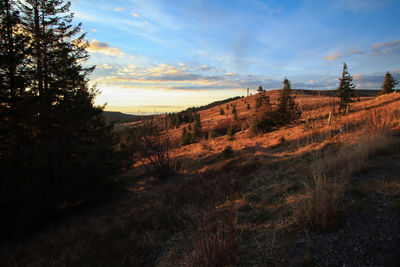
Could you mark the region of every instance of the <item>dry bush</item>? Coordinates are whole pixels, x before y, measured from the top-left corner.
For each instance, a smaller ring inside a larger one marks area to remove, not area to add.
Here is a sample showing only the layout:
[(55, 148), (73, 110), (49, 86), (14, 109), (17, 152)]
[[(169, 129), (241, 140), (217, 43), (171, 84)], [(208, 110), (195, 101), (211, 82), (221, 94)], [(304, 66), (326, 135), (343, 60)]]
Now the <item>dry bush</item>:
[(329, 149), (323, 153), (314, 155), (312, 162), (312, 175), (313, 179), (311, 185), (307, 185), (306, 193), (304, 197), (294, 208), (294, 213), (298, 222), (306, 228), (316, 231), (325, 231), (336, 224), (341, 207), (343, 203), (344, 191), (345, 186), (350, 176), (365, 169), (367, 161), (372, 155), (388, 151), (392, 143), (390, 128), (394, 122), (398, 120), (398, 117), (393, 117), (395, 113), (387, 110), (372, 110), (363, 114), (364, 128), (360, 135), (354, 134), (348, 138), (359, 139), (355, 142), (350, 142), (341, 146)]
[[(362, 114), (363, 128), (359, 135), (355, 134), (349, 136), (349, 141), (334, 151), (330, 151), (320, 158), (320, 163), (327, 174), (346, 177), (362, 171), (366, 168), (366, 161), (373, 155), (389, 151), (393, 142), (390, 130), (393, 125), (398, 119), (398, 113), (385, 110), (378, 110), (374, 110), (368, 111)], [(356, 140), (356, 142), (352, 142), (351, 139)]]
[(241, 130), (241, 126), (242, 122), (229, 119), (225, 119), (221, 120), (216, 124), (211, 127), (211, 131), (217, 136), (222, 136), (226, 135), (227, 132), (230, 127), (236, 132), (238, 132)]
[(313, 179), (311, 185), (306, 185), (307, 189), (305, 196), (294, 206), (294, 215), (296, 219), (304, 228), (318, 232), (328, 230), (336, 224), (341, 210), (344, 193), (345, 183), (339, 183), (336, 179), (326, 176), (322, 170), (318, 160), (312, 164)]
[(216, 208), (214, 207), (211, 214), (200, 219), (200, 224), (197, 228), (195, 239), (194, 250), (191, 255), (187, 265), (192, 266), (210, 267), (217, 266), (237, 266), (240, 260), (239, 246), (235, 231), (235, 219), (233, 209), (233, 200), (230, 198), (228, 211), (222, 211), (218, 212)]

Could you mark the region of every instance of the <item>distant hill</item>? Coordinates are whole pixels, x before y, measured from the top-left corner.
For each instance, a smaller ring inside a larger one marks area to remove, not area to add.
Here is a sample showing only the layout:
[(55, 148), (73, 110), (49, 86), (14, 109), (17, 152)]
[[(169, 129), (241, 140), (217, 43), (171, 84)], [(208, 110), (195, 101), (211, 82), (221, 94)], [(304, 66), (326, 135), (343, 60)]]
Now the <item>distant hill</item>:
[(141, 120), (143, 116), (134, 115), (122, 113), (120, 112), (104, 111), (103, 114), (105, 118), (108, 123), (121, 123), (132, 122), (136, 121)]
[[(302, 93), (306, 95), (315, 95), (336, 96), (337, 94), (336, 90), (321, 90), (303, 89), (295, 89), (293, 90), (300, 94)], [(370, 97), (377, 96), (381, 90), (379, 89), (355, 89), (356, 93), (361, 97)]]

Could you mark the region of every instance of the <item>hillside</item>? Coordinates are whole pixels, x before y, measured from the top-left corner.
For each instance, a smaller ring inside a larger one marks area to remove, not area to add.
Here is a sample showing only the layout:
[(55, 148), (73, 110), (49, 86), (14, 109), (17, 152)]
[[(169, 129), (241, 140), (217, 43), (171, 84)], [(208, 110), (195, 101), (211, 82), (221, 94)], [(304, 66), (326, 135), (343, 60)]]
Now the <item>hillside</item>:
[(137, 121), (142, 119), (142, 116), (127, 114), (119, 112), (107, 111), (103, 111), (103, 114), (105, 118), (108, 123), (124, 123)]
[[(204, 138), (199, 142), (183, 146), (178, 146), (183, 131), (194, 127), (194, 123), (183, 123), (172, 129), (163, 128), (162, 137), (171, 141), (168, 150), (169, 165), (176, 172), (161, 183), (146, 167), (150, 159), (139, 160), (121, 176), (127, 190), (121, 198), (105, 206), (95, 208), (84, 214), (78, 214), (46, 228), (27, 240), (3, 244), (0, 251), (4, 265), (9, 266), (233, 266), (396, 266), (400, 239), (399, 229), (400, 215), (400, 92), (377, 97), (367, 94), (360, 94), (360, 101), (352, 103), (347, 114), (337, 114), (338, 98), (328, 95), (297, 91), (295, 100), (302, 112), (300, 119), (258, 135), (251, 132), (252, 119), (255, 113), (255, 95), (224, 103), (199, 111)], [(267, 91), (274, 109), (278, 103), (279, 91)], [(231, 124), (237, 130), (232, 139), (226, 133)], [(165, 124), (165, 116), (155, 117), (160, 127)], [(239, 120), (234, 120), (231, 110), (235, 106)], [(228, 145), (233, 149), (226, 153)]]

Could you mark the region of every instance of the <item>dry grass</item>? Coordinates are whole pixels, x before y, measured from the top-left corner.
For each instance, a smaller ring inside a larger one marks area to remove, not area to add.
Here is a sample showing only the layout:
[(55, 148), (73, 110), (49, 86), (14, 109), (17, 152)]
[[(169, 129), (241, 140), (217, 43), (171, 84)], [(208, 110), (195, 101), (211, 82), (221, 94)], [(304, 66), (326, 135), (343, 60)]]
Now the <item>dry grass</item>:
[[(17, 245), (5, 244), (0, 251), (4, 266), (9, 266), (155, 266), (178, 266), (185, 260), (188, 265), (202, 266), (221, 265), (229, 266), (241, 264), (250, 266), (261, 265), (260, 254), (273, 258), (279, 247), (277, 240), (272, 247), (272, 235), (276, 229), (277, 237), (286, 242), (280, 234), (279, 216), (289, 205), (294, 207), (293, 214), (285, 217), (287, 229), (296, 221), (307, 227), (319, 231), (333, 227), (338, 220), (346, 193), (346, 182), (349, 177), (365, 170), (367, 160), (377, 153), (387, 153), (393, 141), (389, 131), (399, 126), (400, 94), (391, 94), (353, 104), (350, 114), (334, 116), (330, 126), (326, 122), (334, 98), (321, 96), (299, 95), (295, 101), (303, 101), (303, 108), (311, 127), (303, 123), (286, 126), (274, 131), (250, 139), (248, 126), (246, 120), (239, 121), (234, 141), (227, 140), (226, 136), (215, 135), (207, 140), (171, 150), (171, 161), (179, 162), (181, 174), (164, 184), (151, 183), (150, 178), (138, 175), (141, 165), (134, 166), (130, 172), (138, 176), (127, 182), (129, 186), (145, 189), (129, 191), (128, 195), (107, 207), (71, 218), (50, 229)], [(200, 111), (203, 128), (208, 131), (218, 130), (224, 135), (231, 122), (235, 123), (229, 110), (224, 116), (219, 114), (220, 107)], [(235, 101), (239, 118), (251, 118), (254, 113), (254, 96)], [(225, 209), (212, 212), (213, 207), (226, 202), (226, 198), (232, 191), (235, 205), (231, 210)], [(231, 158), (223, 159), (222, 152), (229, 144), (235, 152)], [(212, 214), (203, 219), (188, 216), (186, 209), (193, 209), (195, 214)], [(183, 125), (171, 131), (171, 139), (180, 139)], [(276, 103), (278, 94), (271, 91), (271, 102)], [(239, 236), (237, 229), (245, 227), (246, 232)], [(236, 205), (236, 199), (244, 199), (243, 203)], [(310, 154), (314, 156), (310, 172)], [(247, 103), (251, 105), (251, 109), (247, 111)], [(232, 210), (236, 217), (232, 220)], [(189, 249), (183, 246), (190, 243)], [(240, 264), (237, 246), (240, 251)]]
[(305, 196), (294, 206), (294, 215), (299, 223), (305, 228), (315, 231), (325, 231), (336, 225), (341, 209), (343, 202), (345, 183), (339, 183), (336, 179), (326, 176), (319, 165), (316, 160), (313, 165), (313, 171), (312, 182), (310, 185), (306, 185), (307, 188)]
[(194, 239), (195, 240), (194, 249), (189, 258), (189, 262), (186, 263), (187, 266), (211, 267), (218, 266), (236, 266), (239, 262), (240, 258), (238, 238), (236, 237), (235, 228), (235, 220), (233, 208), (233, 201), (232, 196), (229, 199), (229, 211), (218, 212), (214, 206), (211, 215), (207, 215), (203, 214), (203, 218), (199, 219), (200, 224), (197, 229)]
[(384, 152), (389, 150), (393, 140), (391, 134), (390, 129), (398, 119), (396, 114), (387, 110), (379, 110), (373, 109), (363, 114), (363, 123), (364, 127), (360, 133), (351, 133), (347, 136), (348, 142), (332, 149), (328, 149), (323, 155), (320, 153), (315, 153), (312, 160), (312, 182), (306, 185), (306, 195), (295, 205), (294, 212), (297, 221), (304, 227), (316, 231), (325, 231), (336, 225), (339, 216), (343, 205), (345, 189), (347, 183), (350, 176), (361, 172), (365, 170), (367, 160), (373, 155)]

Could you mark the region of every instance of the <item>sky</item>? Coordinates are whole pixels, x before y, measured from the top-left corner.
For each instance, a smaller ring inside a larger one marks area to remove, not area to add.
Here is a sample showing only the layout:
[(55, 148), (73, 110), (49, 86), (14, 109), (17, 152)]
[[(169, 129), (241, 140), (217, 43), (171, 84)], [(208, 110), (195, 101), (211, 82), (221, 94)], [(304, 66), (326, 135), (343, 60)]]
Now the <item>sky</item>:
[(344, 61), (358, 89), (379, 89), (383, 82), (385, 73), (389, 71), (400, 81), (400, 1), (396, 0), (301, 0), (297, 1), (283, 0), (134, 0), (117, 1), (89, 0), (73, 0), (71, 9), (75, 22), (82, 22), (82, 28), (87, 34), (90, 57), (88, 64), (97, 66), (90, 78), (90, 84), (96, 84), (101, 93), (96, 99), (96, 105), (107, 103), (106, 110), (137, 114), (171, 112), (232, 97), (245, 95), (247, 86), (253, 93), (260, 84), (266, 90), (282, 88), (282, 81), (287, 76), (295, 89), (334, 89), (338, 87)]

